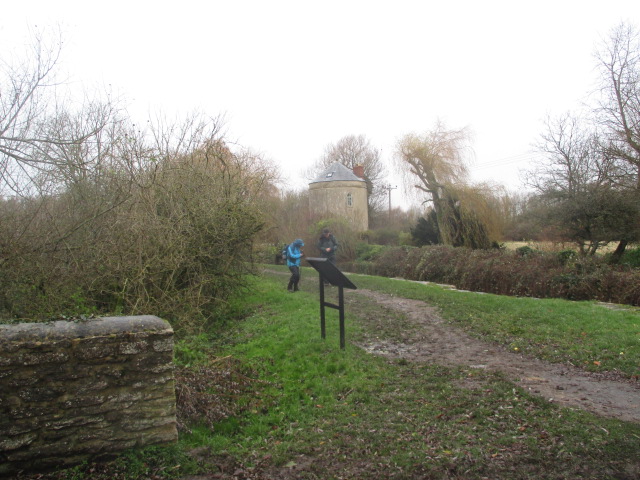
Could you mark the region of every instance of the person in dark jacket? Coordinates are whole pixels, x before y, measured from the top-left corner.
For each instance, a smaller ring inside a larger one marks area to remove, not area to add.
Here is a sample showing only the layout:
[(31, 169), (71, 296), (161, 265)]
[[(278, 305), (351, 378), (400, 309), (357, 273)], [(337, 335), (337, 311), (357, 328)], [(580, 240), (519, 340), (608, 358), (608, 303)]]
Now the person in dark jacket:
[[(317, 249), (319, 250), (322, 257), (327, 259), (327, 261), (335, 265), (336, 263), (336, 257), (335, 253), (338, 247), (338, 243), (335, 237), (328, 228), (324, 228), (320, 237), (317, 243)], [(323, 278), (324, 285), (331, 285), (330, 282)]]
[(317, 247), (320, 252), (322, 257), (327, 259), (327, 260), (335, 265), (336, 261), (336, 257), (335, 253), (339, 246), (337, 241), (335, 237), (328, 228), (324, 228), (320, 237), (317, 244)]
[(295, 292), (299, 290), (298, 286), (300, 279), (300, 264), (301, 258), (305, 255), (301, 249), (304, 245), (303, 239), (297, 239), (287, 247), (287, 266), (291, 272), (291, 276), (288, 285), (288, 291)]

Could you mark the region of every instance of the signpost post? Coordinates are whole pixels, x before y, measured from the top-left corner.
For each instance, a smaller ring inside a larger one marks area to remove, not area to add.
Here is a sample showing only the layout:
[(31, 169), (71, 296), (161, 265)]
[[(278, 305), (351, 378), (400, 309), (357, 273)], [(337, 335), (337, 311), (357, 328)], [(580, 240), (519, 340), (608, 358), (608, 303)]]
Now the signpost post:
[[(325, 306), (339, 310), (340, 332), (340, 348), (345, 349), (345, 328), (344, 305), (344, 288), (358, 289), (336, 266), (325, 258), (306, 258), (307, 262), (316, 270), (319, 272), (320, 308), (321, 332), (321, 338), (325, 339), (326, 335), (325, 322)], [(324, 284), (326, 280), (332, 285), (338, 287), (338, 295), (339, 301), (337, 305), (325, 301), (325, 297)]]

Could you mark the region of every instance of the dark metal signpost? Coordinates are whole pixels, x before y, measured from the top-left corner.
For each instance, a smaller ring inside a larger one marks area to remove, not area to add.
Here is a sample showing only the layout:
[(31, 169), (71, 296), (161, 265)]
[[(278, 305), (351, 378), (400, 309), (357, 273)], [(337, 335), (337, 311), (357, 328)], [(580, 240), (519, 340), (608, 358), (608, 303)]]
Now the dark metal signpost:
[[(343, 288), (358, 289), (336, 266), (325, 258), (306, 258), (307, 261), (319, 274), (320, 305), (321, 327), (321, 338), (325, 339), (326, 335), (325, 330), (325, 306), (339, 310), (340, 332), (340, 348), (345, 349), (344, 296)], [(339, 299), (338, 305), (333, 304), (325, 301), (324, 288), (324, 281), (328, 281), (332, 285), (338, 287)]]

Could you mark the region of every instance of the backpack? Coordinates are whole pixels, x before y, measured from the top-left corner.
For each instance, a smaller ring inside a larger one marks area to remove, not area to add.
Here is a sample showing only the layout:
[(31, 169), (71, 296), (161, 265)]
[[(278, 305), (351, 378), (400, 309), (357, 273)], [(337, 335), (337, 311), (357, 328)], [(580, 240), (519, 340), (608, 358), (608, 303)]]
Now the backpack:
[(281, 253), (283, 262), (286, 262), (288, 258), (288, 254), (289, 246), (288, 244), (285, 244)]

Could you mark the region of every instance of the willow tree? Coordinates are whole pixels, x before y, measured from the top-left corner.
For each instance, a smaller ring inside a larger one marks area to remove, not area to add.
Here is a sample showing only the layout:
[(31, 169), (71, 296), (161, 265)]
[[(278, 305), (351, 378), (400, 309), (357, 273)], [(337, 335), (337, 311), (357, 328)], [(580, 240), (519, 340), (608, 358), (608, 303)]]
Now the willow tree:
[(488, 248), (491, 244), (491, 228), (488, 221), (491, 211), (490, 207), (482, 188), (469, 186), (467, 182), (468, 171), (466, 161), (471, 152), (470, 143), (470, 133), (467, 129), (449, 130), (439, 121), (433, 129), (421, 135), (409, 134), (403, 137), (397, 144), (396, 161), (409, 190), (417, 191), (421, 197), (427, 196), (423, 203), (431, 202), (434, 210), (441, 241), (445, 244), (475, 248)]

